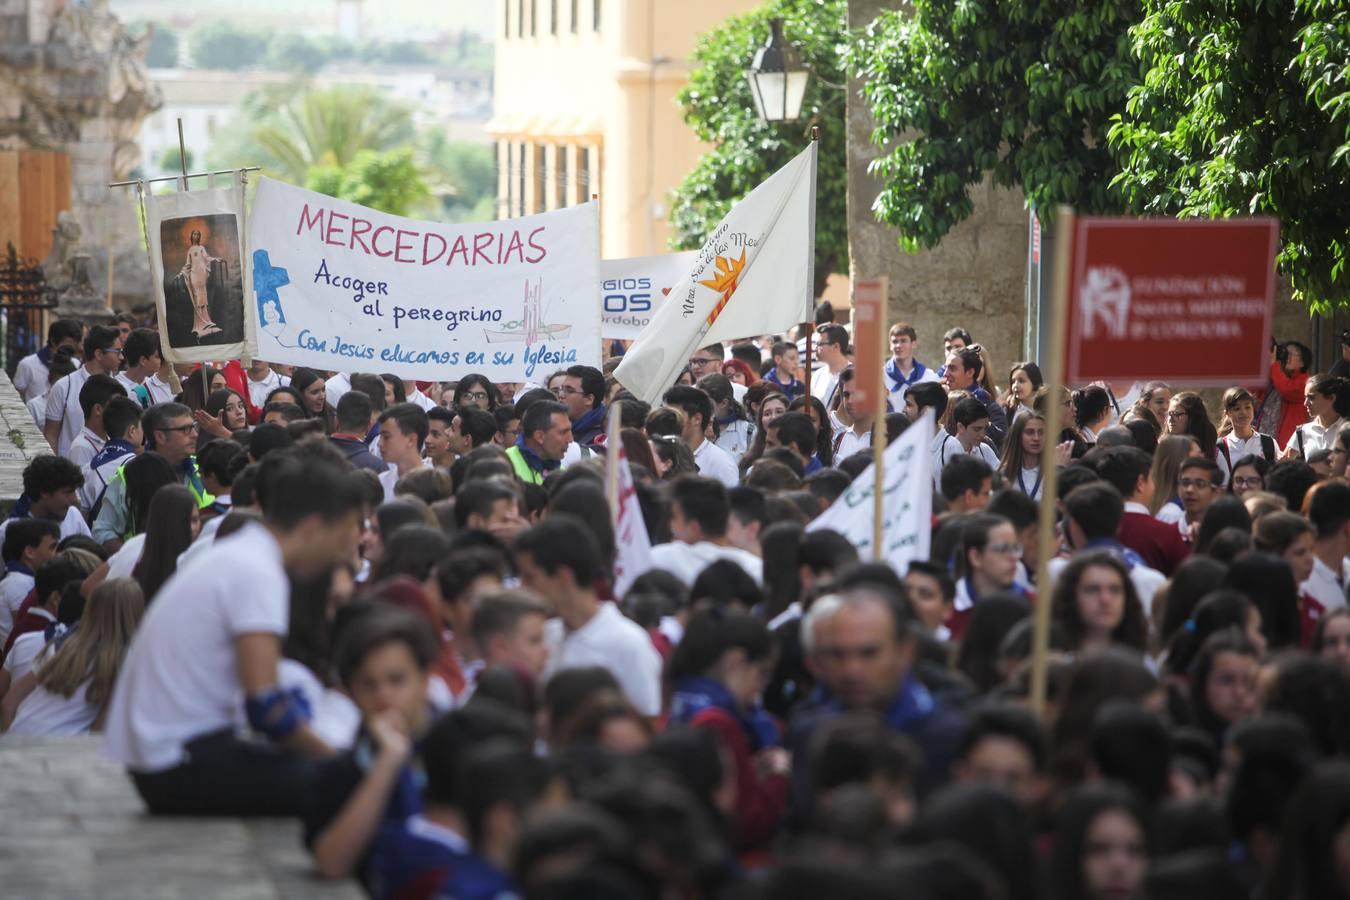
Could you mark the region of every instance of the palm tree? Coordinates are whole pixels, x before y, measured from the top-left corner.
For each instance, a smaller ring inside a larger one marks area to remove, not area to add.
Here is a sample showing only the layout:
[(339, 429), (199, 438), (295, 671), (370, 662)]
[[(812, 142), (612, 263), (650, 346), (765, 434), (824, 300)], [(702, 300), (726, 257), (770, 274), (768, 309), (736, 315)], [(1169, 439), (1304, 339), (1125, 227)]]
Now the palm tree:
[(294, 95), (254, 130), (254, 139), (267, 158), (261, 161), (264, 168), (292, 184), (304, 184), (310, 170), (321, 165), (345, 168), (362, 150), (385, 151), (414, 143), (416, 133), (411, 110), (403, 104), (387, 101), (370, 87), (338, 85), (330, 88), (305, 90)]

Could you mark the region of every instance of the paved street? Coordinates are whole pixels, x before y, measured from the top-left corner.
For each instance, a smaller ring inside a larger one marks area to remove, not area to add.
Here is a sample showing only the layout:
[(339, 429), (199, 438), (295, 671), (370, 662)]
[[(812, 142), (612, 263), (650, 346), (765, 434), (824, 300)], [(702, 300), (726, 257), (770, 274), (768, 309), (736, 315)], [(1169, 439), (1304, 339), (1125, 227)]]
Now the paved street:
[(11, 738), (0, 738), (0, 896), (17, 900), (45, 900), (211, 898), (218, 900), (273, 900), (277, 898), (359, 898), (363, 895), (355, 885), (316, 882), (300, 842), (298, 825), (287, 821), (224, 819), (153, 819), (145, 815), (141, 802), (121, 769), (97, 756), (98, 738)]

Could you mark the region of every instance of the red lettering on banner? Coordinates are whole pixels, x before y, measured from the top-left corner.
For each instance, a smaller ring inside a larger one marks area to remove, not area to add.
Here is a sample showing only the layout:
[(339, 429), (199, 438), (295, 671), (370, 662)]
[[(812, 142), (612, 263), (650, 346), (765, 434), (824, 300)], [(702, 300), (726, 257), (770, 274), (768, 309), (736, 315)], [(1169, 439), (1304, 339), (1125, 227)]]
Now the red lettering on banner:
[(545, 226), (539, 226), (529, 233), (528, 244), (530, 247), (538, 252), (538, 256), (527, 256), (523, 261), (533, 264), (539, 263), (547, 256), (547, 249), (535, 242), (535, 236), (541, 233), (545, 230)]
[(380, 257), (385, 258), (393, 255), (393, 251), (382, 252), (379, 248), (379, 240), (382, 233), (394, 232), (394, 229), (388, 226), (381, 226), (376, 228), (372, 236), (371, 243), (374, 254)]
[(406, 245), (403, 240), (405, 235), (412, 239), (416, 234), (415, 232), (399, 229), (397, 231), (396, 240), (395, 261), (403, 263), (408, 263), (415, 262), (415, 257), (404, 258), (402, 254), (404, 250), (413, 251), (413, 245), (410, 240)]
[(479, 233), (474, 235), (473, 246), (473, 259), (470, 264), (476, 266), (480, 255), (487, 264), (492, 265), (494, 261), (484, 250), (491, 247), (495, 237), (490, 233)]
[(361, 236), (372, 230), (372, 223), (367, 220), (358, 218), (354, 218), (352, 223), (351, 238), (351, 249), (355, 249), (356, 245), (359, 244), (363, 252), (369, 255), (371, 251)]
[[(342, 213), (329, 212), (328, 221), (328, 227), (324, 239), (325, 243), (334, 246), (347, 246), (347, 241), (343, 238), (345, 235), (345, 226), (338, 226), (336, 220), (341, 219), (345, 221), (350, 219), (350, 217)], [(338, 235), (339, 239), (334, 241), (334, 234)]]
[(311, 217), (309, 204), (306, 203), (301, 212), (296, 234), (301, 234), (304, 230), (318, 228), (320, 236), (322, 237), (324, 228), (324, 211), (321, 207)]

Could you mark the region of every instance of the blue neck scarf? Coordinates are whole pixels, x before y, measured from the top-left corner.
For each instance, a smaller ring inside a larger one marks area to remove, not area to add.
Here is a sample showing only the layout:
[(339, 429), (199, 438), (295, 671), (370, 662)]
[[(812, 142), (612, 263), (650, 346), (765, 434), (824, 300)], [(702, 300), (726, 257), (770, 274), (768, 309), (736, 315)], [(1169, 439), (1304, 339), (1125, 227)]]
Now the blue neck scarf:
[(583, 436), (597, 427), (603, 427), (606, 409), (603, 403), (599, 406), (594, 407), (572, 425), (573, 438), (579, 443), (585, 444), (591, 442), (583, 440)]
[(781, 387), (788, 391), (794, 390), (799, 383), (795, 376), (790, 374), (788, 379), (785, 383), (779, 379), (779, 370), (775, 366), (764, 376), (764, 380), (768, 381)]
[(29, 576), (33, 576), (33, 571), (30, 567), (17, 560), (6, 564), (6, 574), (24, 574)]
[(814, 454), (804, 467), (803, 476), (809, 475), (824, 468), (818, 454)]
[(134, 454), (136, 449), (133, 444), (122, 439), (110, 439), (91, 461), (88, 467), (92, 470), (96, 469), (105, 464), (130, 454)]
[(48, 346), (44, 346), (37, 351), (37, 357), (40, 363), (45, 367), (50, 367), (52, 355), (52, 349)]
[(927, 371), (926, 367), (916, 360), (912, 360), (913, 368), (908, 378), (902, 375), (893, 356), (887, 363), (883, 370), (892, 383), (890, 390), (892, 393), (903, 385), (912, 385), (918, 382)]
[(25, 492), (17, 499), (9, 517), (11, 519), (22, 519), (31, 517), (31, 508), (33, 501)]
[(736, 718), (749, 739), (753, 752), (780, 745), (781, 736), (777, 724), (761, 706), (757, 705), (748, 711), (739, 709), (729, 691), (719, 682), (705, 677), (685, 677), (677, 682), (673, 693), (670, 721), (688, 723), (697, 713), (713, 708), (721, 710)]
[[(927, 688), (911, 673), (906, 676), (894, 698), (882, 713), (888, 728), (894, 731), (903, 732), (927, 718), (938, 708), (936, 702)], [(839, 713), (845, 709), (835, 700), (830, 700), (828, 706)]]
[(1086, 550), (1106, 550), (1126, 564), (1127, 568), (1131, 569), (1144, 564), (1142, 557), (1133, 550), (1110, 538), (1101, 538), (1086, 542), (1081, 549)]
[(530, 468), (536, 471), (546, 474), (558, 470), (561, 466), (561, 460), (545, 460), (525, 444), (525, 436), (522, 434), (517, 437), (515, 445)]

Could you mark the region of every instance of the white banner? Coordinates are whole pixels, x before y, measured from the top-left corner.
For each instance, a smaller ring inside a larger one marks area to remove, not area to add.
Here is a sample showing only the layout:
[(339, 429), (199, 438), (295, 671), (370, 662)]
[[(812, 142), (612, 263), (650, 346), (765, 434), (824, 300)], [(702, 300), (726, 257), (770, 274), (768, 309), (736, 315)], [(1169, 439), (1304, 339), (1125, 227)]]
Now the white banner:
[(232, 184), (217, 189), (214, 176), (207, 190), (144, 195), (146, 226), (152, 269), (152, 283), (157, 310), (162, 354), (167, 361), (178, 363), (249, 359), (256, 355), (252, 303), (244, 301), (251, 293), (251, 266), (243, 214), (244, 204), (242, 184), (236, 177)]
[(814, 228), (816, 146), (814, 142), (738, 202), (709, 235), (695, 260), (615, 371), (615, 378), (643, 401), (656, 405), (686, 366), (692, 352), (708, 344), (781, 332), (810, 319), (813, 302)]
[(526, 218), (460, 226), (423, 222), (390, 215), (264, 178), (259, 187), (250, 218), (259, 355), (269, 361), (346, 372), (390, 373), (407, 379), (448, 380), (476, 371), (495, 381), (525, 382), (572, 364), (601, 365), (600, 315), (595, 300), (599, 284), (598, 207), (594, 202)]
[(616, 463), (618, 500), (616, 505), (614, 526), (617, 551), (614, 569), (614, 594), (622, 600), (637, 577), (653, 568), (652, 547), (626, 454), (621, 442), (617, 442), (618, 451), (612, 458)]
[(680, 253), (609, 260), (602, 260), (600, 265), (601, 285), (602, 334), (606, 340), (634, 340), (665, 301), (672, 288), (686, 275), (697, 259), (697, 250)]
[[(931, 459), (930, 446), (934, 432), (932, 411), (927, 411), (887, 448), (884, 455), (882, 558), (903, 575), (911, 561), (928, 559), (930, 553), (932, 506)], [(875, 465), (870, 465), (829, 508), (808, 525), (807, 531), (827, 529), (839, 532), (857, 547), (861, 560), (872, 560)]]

